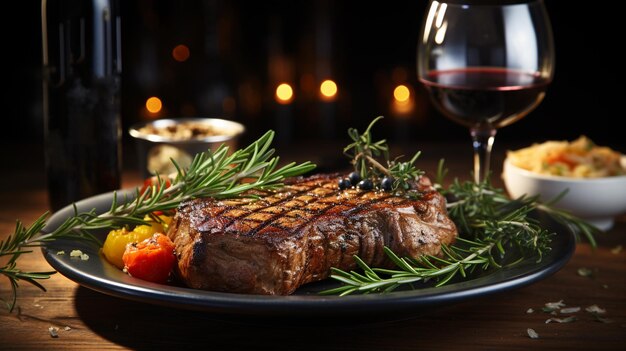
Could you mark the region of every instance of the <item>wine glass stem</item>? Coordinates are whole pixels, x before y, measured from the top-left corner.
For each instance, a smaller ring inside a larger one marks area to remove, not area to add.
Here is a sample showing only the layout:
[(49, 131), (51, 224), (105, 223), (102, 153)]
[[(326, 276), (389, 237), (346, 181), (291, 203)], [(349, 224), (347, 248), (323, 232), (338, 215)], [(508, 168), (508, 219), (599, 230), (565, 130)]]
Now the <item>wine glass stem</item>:
[(474, 156), (474, 181), (478, 184), (488, 177), (490, 170), (490, 162), (492, 147), (495, 139), (496, 129), (488, 127), (476, 127), (470, 129), (473, 142)]

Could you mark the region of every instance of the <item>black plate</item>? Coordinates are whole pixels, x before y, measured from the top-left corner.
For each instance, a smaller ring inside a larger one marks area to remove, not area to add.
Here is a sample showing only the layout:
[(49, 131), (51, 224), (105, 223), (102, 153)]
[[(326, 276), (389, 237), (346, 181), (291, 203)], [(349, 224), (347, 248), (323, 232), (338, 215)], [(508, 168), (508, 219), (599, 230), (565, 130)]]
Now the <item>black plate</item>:
[[(467, 300), (522, 287), (547, 277), (559, 270), (567, 263), (575, 249), (575, 240), (569, 232), (551, 223), (546, 223), (557, 233), (551, 244), (551, 249), (538, 264), (535, 259), (527, 260), (515, 266), (494, 271), (472, 279), (437, 288), (433, 287), (382, 294), (352, 295), (343, 297), (318, 295), (319, 291), (335, 286), (336, 282), (329, 280), (303, 286), (292, 296), (267, 296), (213, 292), (151, 283), (131, 277), (107, 262), (99, 253), (99, 249), (80, 242), (60, 240), (47, 243), (43, 249), (44, 256), (51, 266), (65, 276), (83, 286), (109, 295), (137, 301), (179, 308), (209, 312), (216, 315), (237, 317), (241, 316), (277, 318), (289, 315), (297, 315), (304, 318), (342, 316), (376, 316), (380, 319), (390, 318), (397, 319), (409, 318), (423, 314), (431, 308), (458, 303)], [(114, 196), (112, 192), (85, 199), (76, 204), (80, 212), (95, 208), (98, 213), (107, 211)], [(52, 215), (44, 232), (58, 226), (75, 210), (69, 206)], [(91, 257), (87, 260), (72, 258), (68, 254), (75, 249), (79, 249)], [(94, 234), (104, 240), (107, 230)], [(64, 251), (66, 255), (56, 255), (60, 251)]]

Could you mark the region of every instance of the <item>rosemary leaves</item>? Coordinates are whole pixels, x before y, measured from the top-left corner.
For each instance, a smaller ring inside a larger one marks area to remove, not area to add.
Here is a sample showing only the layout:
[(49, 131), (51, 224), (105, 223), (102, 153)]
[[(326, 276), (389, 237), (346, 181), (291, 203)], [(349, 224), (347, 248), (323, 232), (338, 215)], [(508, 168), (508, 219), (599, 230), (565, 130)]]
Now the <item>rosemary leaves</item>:
[(282, 181), (286, 178), (305, 174), (316, 167), (308, 161), (301, 164), (289, 163), (279, 168), (279, 157), (274, 156), (274, 149), (270, 147), (274, 136), (274, 131), (269, 131), (245, 148), (229, 153), (228, 146), (222, 145), (214, 151), (209, 150), (196, 155), (188, 168), (184, 169), (175, 164), (177, 172), (169, 187), (165, 186), (165, 177), (158, 177), (158, 183), (141, 192), (138, 187), (133, 198), (119, 199), (115, 196), (110, 208), (107, 212), (98, 214), (94, 210), (80, 213), (75, 209), (74, 215), (68, 218), (60, 226), (49, 232), (43, 232), (48, 214), (43, 214), (30, 226), (25, 226), (18, 219), (15, 232), (0, 243), (0, 256), (9, 256), (8, 262), (0, 267), (0, 274), (8, 278), (12, 287), (12, 297), (5, 303), (10, 311), (15, 306), (19, 282), (24, 281), (45, 290), (38, 281), (49, 278), (55, 271), (37, 272), (25, 272), (17, 267), (17, 261), (21, 255), (31, 253), (33, 247), (38, 247), (50, 241), (62, 238), (88, 241), (96, 245), (102, 245), (89, 231), (96, 229), (120, 227), (124, 225), (144, 223), (144, 217), (156, 211), (164, 211), (176, 208), (182, 201), (192, 198), (207, 197), (224, 198), (237, 196), (251, 189), (274, 189), (282, 186)]
[[(435, 286), (441, 286), (450, 282), (456, 277), (467, 278), (474, 272), (511, 266), (527, 259), (533, 259), (539, 262), (550, 247), (551, 237), (556, 234), (541, 227), (541, 223), (531, 214), (540, 211), (550, 216), (570, 230), (578, 237), (582, 234), (595, 246), (594, 234), (598, 231), (583, 220), (538, 201), (538, 197), (525, 197), (510, 199), (503, 191), (492, 186), (488, 178), (477, 184), (472, 181), (461, 182), (456, 178), (447, 189), (443, 187), (446, 171), (441, 160), (439, 167), (435, 188), (449, 200), (447, 205), (448, 213), (460, 232), (456, 243), (450, 246), (442, 245), (441, 256), (425, 255), (418, 257), (399, 257), (386, 246), (383, 250), (398, 269), (385, 269), (367, 266), (358, 256), (353, 257), (361, 270), (348, 272), (332, 267), (331, 278), (341, 283), (339, 287), (321, 292), (327, 295), (335, 294), (344, 295), (356, 293), (390, 292), (402, 286), (412, 288), (416, 282), (433, 281)], [(419, 152), (408, 162), (389, 161), (389, 148), (384, 140), (373, 142), (370, 132), (374, 123), (383, 117), (377, 117), (362, 134), (351, 128), (348, 133), (353, 142), (344, 149), (344, 153), (352, 158), (352, 163), (363, 178), (375, 178), (381, 175), (393, 175), (395, 180), (393, 188), (397, 195), (416, 196), (409, 185), (425, 173), (415, 167)], [(384, 156), (386, 167), (375, 158)]]

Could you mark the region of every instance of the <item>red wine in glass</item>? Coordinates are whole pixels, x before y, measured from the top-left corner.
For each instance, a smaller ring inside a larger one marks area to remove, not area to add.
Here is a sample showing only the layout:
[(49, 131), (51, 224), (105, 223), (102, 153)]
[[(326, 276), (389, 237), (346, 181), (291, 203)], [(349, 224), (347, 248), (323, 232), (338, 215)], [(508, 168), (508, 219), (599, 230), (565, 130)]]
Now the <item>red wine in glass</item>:
[(428, 90), (432, 102), (445, 116), (469, 129), (474, 151), (474, 181), (481, 184), (490, 174), (490, 155), (497, 130), (522, 118), (531, 112), (543, 99), (554, 72), (554, 47), (550, 22), (543, 0), (430, 0), (424, 18), (421, 32), (418, 38), (417, 67), (418, 77)]
[(474, 127), (478, 125), (488, 125), (494, 128), (500, 128), (512, 123), (523, 117), (534, 109), (543, 99), (549, 80), (536, 73), (532, 73), (500, 68), (487, 68), (481, 67), (436, 71), (432, 71), (420, 80), (430, 91), (434, 104), (444, 115), (453, 120), (468, 127)]

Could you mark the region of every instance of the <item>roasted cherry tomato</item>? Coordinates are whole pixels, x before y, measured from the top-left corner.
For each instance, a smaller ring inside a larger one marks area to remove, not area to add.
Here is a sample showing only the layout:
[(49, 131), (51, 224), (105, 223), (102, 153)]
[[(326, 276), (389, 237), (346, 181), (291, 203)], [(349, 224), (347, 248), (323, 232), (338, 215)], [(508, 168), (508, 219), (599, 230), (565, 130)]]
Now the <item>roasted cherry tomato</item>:
[(123, 260), (126, 272), (132, 276), (141, 279), (157, 283), (166, 283), (173, 268), (176, 258), (174, 252), (174, 243), (165, 235), (161, 233), (155, 233), (152, 237), (141, 242), (127, 245), (126, 249), (123, 255)]

